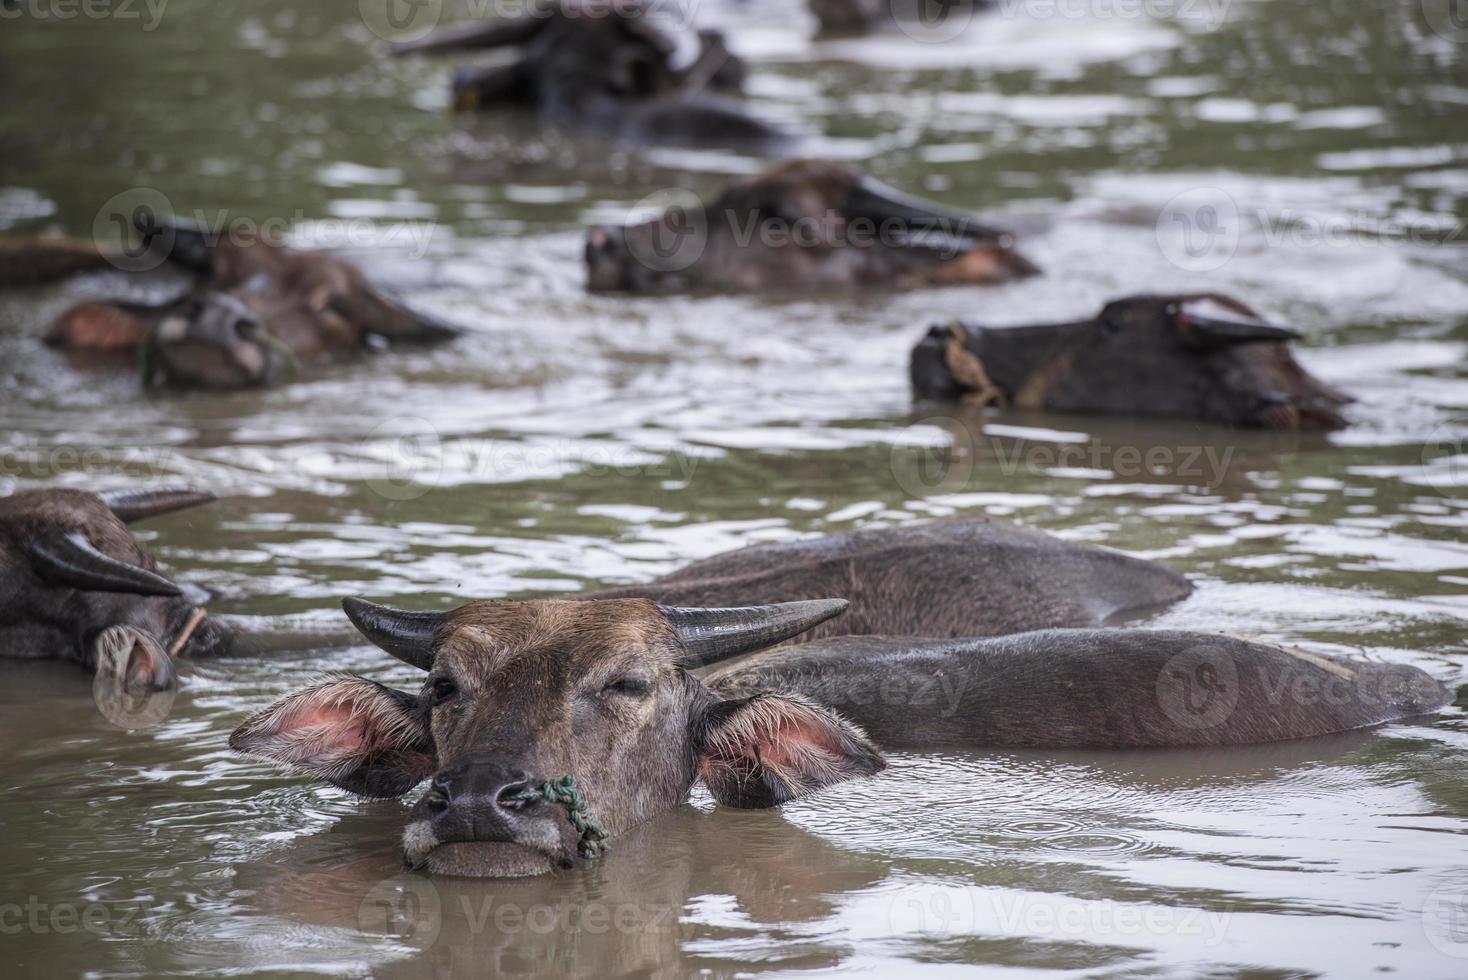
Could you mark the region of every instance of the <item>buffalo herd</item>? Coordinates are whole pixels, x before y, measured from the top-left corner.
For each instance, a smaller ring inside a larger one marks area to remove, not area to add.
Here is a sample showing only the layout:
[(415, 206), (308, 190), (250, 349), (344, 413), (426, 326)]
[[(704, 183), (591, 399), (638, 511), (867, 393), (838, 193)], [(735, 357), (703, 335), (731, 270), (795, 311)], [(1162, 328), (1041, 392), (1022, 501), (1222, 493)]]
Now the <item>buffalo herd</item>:
[[(1128, 750), (1239, 745), (1316, 736), (1433, 714), (1450, 700), (1445, 687), (1422, 671), (1230, 636), (1145, 627), (1145, 619), (1191, 594), (1188, 579), (1152, 561), (986, 519), (968, 517), (753, 546), (703, 559), (645, 585), (534, 600), (478, 599), (448, 610), (403, 610), (348, 596), (342, 626), (421, 674), (421, 684), (402, 691), (359, 676), (333, 675), (240, 722), (229, 745), (364, 797), (397, 798), (421, 791), (405, 814), (401, 850), (407, 866), (442, 874), (517, 877), (585, 863), (610, 839), (682, 803), (699, 783), (722, 805), (767, 808), (885, 768), (884, 752), (1006, 747)], [(585, 241), (586, 289), (608, 296), (749, 293), (812, 297), (997, 284), (1055, 273), (1026, 258), (1014, 232), (886, 185), (845, 162), (799, 156), (732, 183), (710, 201), (672, 206), (649, 218), (589, 228)], [(916, 325), (908, 369), (914, 399), (980, 409), (1159, 417), (1274, 430), (1340, 430), (1349, 398), (1309, 374), (1290, 349), (1300, 335), (1227, 294), (1126, 295), (1072, 321), (1005, 327), (962, 320)], [(36, 335), (75, 361), (113, 358), (137, 365), (144, 386), (217, 390), (266, 386), (401, 345), (454, 344), (467, 325), (444, 322), (372, 280), (351, 260), (261, 236), (223, 238), (193, 224), (148, 213), (131, 230), (138, 247), (185, 285), (157, 304), (91, 299), (64, 311)], [(487, 54), (453, 72), (451, 102), (457, 111), (521, 113), (609, 141), (782, 151), (800, 137), (761, 117), (744, 98), (746, 67), (720, 34), (665, 21), (629, 2), (560, 0), (514, 18), (453, 28), (393, 47), (394, 56)], [(212, 502), (211, 494), (180, 488), (113, 494), (43, 487), (0, 498), (0, 657), (73, 661), (120, 698), (176, 689), (181, 661), (270, 649), (244, 625), (210, 615), (208, 584), (178, 583), (132, 535), (131, 523)], [(39, 233), (0, 240), (0, 286), (27, 289), (124, 265), (115, 245)], [(812, 0), (811, 8), (829, 33), (888, 29), (903, 20), (903, 3)], [(1233, 679), (1223, 711), (1194, 697), (1199, 673)]]

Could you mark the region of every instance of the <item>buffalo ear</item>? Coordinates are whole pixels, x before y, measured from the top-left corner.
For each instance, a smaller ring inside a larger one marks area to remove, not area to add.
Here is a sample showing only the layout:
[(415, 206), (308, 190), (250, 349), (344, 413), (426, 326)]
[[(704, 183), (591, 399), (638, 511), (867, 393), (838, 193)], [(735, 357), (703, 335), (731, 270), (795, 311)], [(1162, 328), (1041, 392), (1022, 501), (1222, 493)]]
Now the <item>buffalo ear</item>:
[(704, 736), (698, 763), (700, 777), (719, 804), (757, 809), (776, 806), (845, 780), (874, 774), (886, 767), (882, 756), (863, 732), (834, 713), (799, 697), (760, 693), (750, 698), (720, 702), (709, 708), (704, 718)]
[(415, 698), (362, 678), (339, 678), (299, 691), (250, 718), (230, 735), (229, 744), (235, 751), (280, 762), (349, 791), (368, 797), (387, 798), (403, 795), (432, 773), (434, 762), (432, 742), (424, 720), (415, 712)]

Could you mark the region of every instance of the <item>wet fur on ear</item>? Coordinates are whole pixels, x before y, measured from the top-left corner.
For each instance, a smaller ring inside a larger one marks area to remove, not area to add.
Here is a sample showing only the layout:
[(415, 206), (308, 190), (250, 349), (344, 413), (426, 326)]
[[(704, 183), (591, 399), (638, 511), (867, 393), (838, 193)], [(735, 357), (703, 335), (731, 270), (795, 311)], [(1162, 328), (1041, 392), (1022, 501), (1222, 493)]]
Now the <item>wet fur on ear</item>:
[(431, 737), (416, 711), (416, 698), (362, 678), (341, 676), (292, 694), (249, 719), (232, 733), (228, 742), (235, 751), (280, 762), (359, 795), (379, 798), (400, 797), (430, 775), (435, 762)]
[(885, 769), (885, 761), (864, 732), (832, 712), (800, 697), (761, 693), (746, 699), (719, 702), (709, 707), (703, 719), (704, 731), (698, 766), (699, 775), (718, 803), (751, 809), (775, 806), (849, 779), (871, 775)]

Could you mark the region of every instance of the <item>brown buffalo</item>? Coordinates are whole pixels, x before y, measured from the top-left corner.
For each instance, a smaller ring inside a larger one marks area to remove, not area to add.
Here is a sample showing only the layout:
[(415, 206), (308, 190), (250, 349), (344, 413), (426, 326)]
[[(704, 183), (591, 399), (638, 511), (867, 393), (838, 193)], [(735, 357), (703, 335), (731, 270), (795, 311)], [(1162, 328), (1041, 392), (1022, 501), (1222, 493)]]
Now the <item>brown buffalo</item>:
[(402, 613), (354, 599), (343, 605), (360, 630), (385, 651), (428, 672), (421, 691), (406, 694), (360, 678), (337, 678), (290, 696), (245, 722), (230, 738), (232, 748), (284, 763), (361, 795), (395, 798), (428, 779), (431, 787), (413, 808), (402, 839), (406, 863), (440, 873), (491, 876), (533, 875), (573, 864), (587, 843), (557, 804), (525, 798), (533, 787), (571, 776), (606, 833), (616, 835), (682, 803), (697, 779), (723, 804), (766, 808), (883, 767), (881, 756), (861, 733), (831, 713), (802, 699), (765, 694), (743, 701), (718, 699), (689, 673), (729, 656), (775, 644), (843, 610), (845, 603), (833, 600), (739, 609), (687, 609), (628, 599), (594, 601), (474, 602), (446, 614)]
[[(234, 749), (287, 764), (360, 795), (396, 798), (428, 779), (430, 787), (412, 808), (402, 839), (406, 865), (442, 874), (509, 876), (541, 874), (596, 855), (595, 846), (680, 804), (697, 780), (723, 805), (767, 808), (885, 767), (877, 745), (919, 749), (952, 746), (1135, 748), (1246, 744), (1323, 735), (1433, 712), (1448, 701), (1444, 688), (1416, 668), (1372, 665), (1225, 637), (1178, 631), (1058, 630), (981, 640), (842, 637), (757, 653), (843, 611), (841, 599), (736, 609), (673, 608), (642, 599), (474, 602), (447, 613), (406, 613), (354, 599), (343, 604), (356, 626), (381, 649), (427, 673), (416, 695), (359, 678), (336, 678), (289, 696), (243, 723), (229, 739)], [(582, 797), (560, 800), (548, 791), (569, 776)], [(831, 709), (861, 721), (872, 737)]]
[(980, 637), (1059, 627), (1097, 627), (1135, 618), (1187, 597), (1192, 587), (1186, 578), (1162, 565), (1092, 545), (1068, 542), (1044, 533), (985, 518), (958, 518), (747, 547), (695, 562), (649, 584), (596, 593), (593, 598), (646, 598), (675, 606), (745, 606), (840, 595), (851, 603), (847, 614), (802, 634), (797, 640), (848, 634), (942, 637)]
[(237, 232), (218, 235), (186, 224), (164, 225), (148, 220), (138, 228), (147, 246), (195, 277), (195, 285), (178, 298), (154, 305), (115, 301), (83, 303), (63, 313), (47, 334), (46, 343), (75, 353), (142, 351), (144, 381), (182, 387), (231, 388), (269, 385), (301, 370), (343, 360), (387, 344), (437, 342), (457, 336), (457, 328), (406, 307), (374, 287), (354, 263), (323, 253), (296, 250), (262, 236)]
[(746, 70), (716, 31), (693, 31), (656, 5), (627, 0), (556, 0), (532, 5), (524, 16), (458, 26), (421, 40), (395, 45), (395, 53), (514, 49), (511, 61), (460, 69), (453, 78), (453, 99), (456, 109), (480, 110), (510, 107), (532, 110), (548, 123), (593, 131), (610, 138), (646, 143), (738, 145), (780, 143), (788, 138), (780, 129), (749, 114), (732, 97), (741, 93)]
[(1420, 669), (1406, 665), (1367, 662), (1226, 636), (1174, 630), (1116, 630), (1062, 629), (979, 639), (944, 640), (862, 636), (840, 637), (755, 654), (714, 668), (703, 682), (721, 697), (746, 698), (768, 691), (798, 695), (832, 709), (858, 725), (884, 749), (929, 749), (937, 747), (1090, 748), (1148, 748), (1243, 745), (1333, 734), (1433, 713), (1449, 702), (1445, 688)]
[(652, 220), (622, 227), (600, 225), (589, 232), (585, 251), (590, 291), (656, 294), (698, 291), (748, 292), (918, 288), (923, 286), (998, 283), (1036, 274), (1039, 270), (1013, 248), (1013, 235), (980, 223), (976, 218), (910, 197), (835, 161), (806, 159), (791, 162), (728, 187), (713, 203), (677, 205)]
[(228, 629), (205, 616), (192, 593), (161, 575), (151, 555), (134, 540), (127, 523), (208, 502), (212, 496), (192, 490), (171, 490), (101, 496), (83, 491), (52, 489), (22, 492), (0, 499), (0, 658), (66, 659), (115, 677), (127, 691), (164, 690), (174, 683), (173, 657), (215, 654), (228, 643)]
[[(338, 679), (292, 696), (243, 725), (231, 741), (237, 749), (286, 763), (365, 796), (399, 796), (433, 775), (433, 790), (418, 804), (404, 840), (409, 863), (442, 872), (494, 875), (536, 873), (574, 860), (576, 841), (552, 808), (510, 799), (531, 786), (571, 774), (609, 830), (617, 833), (681, 801), (696, 778), (723, 802), (743, 806), (772, 806), (840, 778), (876, 770), (881, 762), (859, 734), (803, 700), (766, 693), (748, 702), (715, 699), (689, 672), (749, 651), (830, 631), (988, 635), (1043, 626), (1099, 625), (1180, 599), (1191, 590), (1185, 578), (1152, 563), (992, 521), (971, 518), (751, 547), (697, 562), (647, 586), (560, 601), (472, 603), (450, 613), (407, 613), (351, 599), (344, 604), (356, 627), (385, 651), (431, 674), (420, 694), (398, 693), (360, 679)], [(822, 597), (839, 589), (852, 597), (845, 624), (825, 622), (849, 604)]]
[(1075, 322), (1017, 327), (988, 327), (956, 322), (932, 328), (911, 354), (910, 377), (917, 398), (1054, 411), (1196, 419), (1234, 426), (1317, 431), (1338, 429), (1347, 424), (1339, 409), (1351, 399), (1314, 378), (1295, 360), (1288, 342), (1301, 336), (1290, 328), (1269, 324), (1246, 305), (1225, 295), (1205, 294), (1131, 296), (1108, 303), (1096, 317)]
[(46, 283), (83, 272), (102, 270), (110, 267), (114, 257), (112, 253), (92, 242), (50, 233), (31, 234), (0, 237), (0, 287), (18, 287)]

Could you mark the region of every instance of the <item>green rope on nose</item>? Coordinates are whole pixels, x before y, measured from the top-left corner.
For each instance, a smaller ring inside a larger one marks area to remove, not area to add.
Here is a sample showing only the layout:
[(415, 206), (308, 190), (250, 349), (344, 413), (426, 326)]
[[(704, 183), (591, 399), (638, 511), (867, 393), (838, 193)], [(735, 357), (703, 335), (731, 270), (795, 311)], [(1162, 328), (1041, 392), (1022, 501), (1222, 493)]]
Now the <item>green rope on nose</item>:
[(598, 858), (606, 852), (609, 846), (605, 842), (610, 836), (609, 832), (594, 818), (585, 799), (575, 787), (574, 777), (567, 775), (562, 780), (546, 782), (543, 786), (526, 790), (507, 798), (508, 800), (529, 802), (540, 800), (565, 806), (570, 821), (579, 834), (578, 851), (581, 857), (589, 860)]

